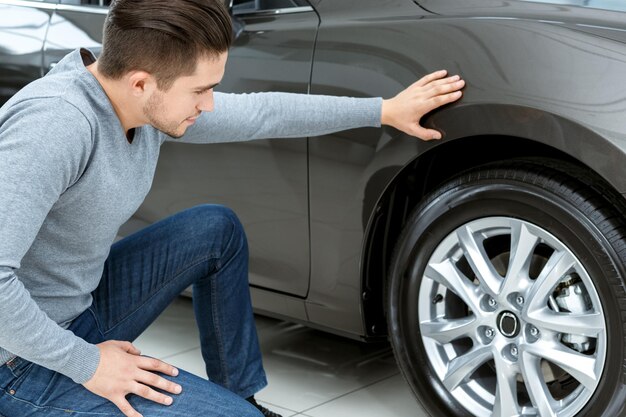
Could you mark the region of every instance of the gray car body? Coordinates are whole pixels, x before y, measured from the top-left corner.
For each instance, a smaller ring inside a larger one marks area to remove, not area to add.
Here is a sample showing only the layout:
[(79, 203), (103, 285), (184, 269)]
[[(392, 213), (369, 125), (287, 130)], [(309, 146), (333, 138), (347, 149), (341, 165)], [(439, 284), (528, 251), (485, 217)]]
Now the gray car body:
[[(227, 204), (238, 213), (247, 231), (251, 249), (250, 280), (255, 310), (354, 338), (375, 339), (386, 335), (383, 300), (385, 274), (394, 243), (411, 208), (441, 181), (465, 169), (492, 161), (521, 156), (566, 159), (590, 168), (623, 195), (626, 191), (626, 21), (626, 14), (608, 1), (591, 2), (599, 8), (577, 6), (575, 1), (542, 2), (478, 0), (310, 0), (311, 7), (295, 7), (235, 15), (244, 28), (231, 51), (221, 91), (285, 91), (301, 93), (389, 97), (431, 71), (443, 68), (462, 75), (467, 84), (462, 101), (433, 112), (423, 122), (444, 132), (444, 140), (425, 143), (390, 128), (350, 130), (323, 137), (284, 140), (274, 139), (235, 144), (203, 146), (169, 143), (164, 145), (152, 190), (132, 221), (121, 228), (124, 235), (187, 207), (204, 203)], [(42, 75), (67, 52), (82, 45), (98, 52), (106, 7), (38, 1), (0, 0), (0, 94), (3, 101), (32, 79)]]

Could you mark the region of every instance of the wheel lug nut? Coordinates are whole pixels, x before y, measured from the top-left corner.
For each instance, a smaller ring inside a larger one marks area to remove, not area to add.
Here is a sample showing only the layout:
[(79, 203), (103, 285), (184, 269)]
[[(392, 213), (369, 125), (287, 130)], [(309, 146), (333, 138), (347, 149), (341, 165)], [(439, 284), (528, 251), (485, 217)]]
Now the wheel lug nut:
[(538, 336), (539, 332), (539, 331), (535, 326), (531, 327), (529, 331), (530, 335), (534, 337)]
[(523, 296), (519, 295), (521, 296), (517, 296), (516, 300), (517, 304), (521, 306), (523, 305), (525, 301)]
[(495, 307), (497, 304), (496, 300), (495, 299), (490, 297), (488, 301), (488, 305), (491, 307)]
[(513, 357), (517, 357), (518, 355), (518, 350), (516, 346), (511, 346), (510, 352)]
[(485, 336), (490, 339), (493, 338), (495, 333), (494, 330), (489, 328), (485, 330)]

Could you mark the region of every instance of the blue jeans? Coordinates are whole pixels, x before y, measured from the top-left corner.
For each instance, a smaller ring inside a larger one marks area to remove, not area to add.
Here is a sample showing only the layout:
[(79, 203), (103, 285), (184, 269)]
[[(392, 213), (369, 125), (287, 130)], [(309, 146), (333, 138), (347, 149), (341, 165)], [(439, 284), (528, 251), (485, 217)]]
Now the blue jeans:
[[(127, 397), (134, 408), (146, 417), (186, 416), (260, 417), (261, 413), (244, 400), (266, 386), (248, 287), (248, 255), (246, 238), (239, 220), (231, 210), (221, 206), (203, 205), (182, 212), (155, 224), (114, 244), (105, 265), (101, 282), (93, 294), (93, 305), (73, 321), (70, 328), (75, 334), (94, 344), (109, 340), (134, 341), (182, 291), (192, 284), (194, 312), (200, 335), (201, 349), (209, 381), (181, 370), (177, 377), (163, 376), (183, 386), (183, 392), (173, 396), (174, 402), (168, 407), (134, 395)], [(31, 416), (62, 417), (123, 416), (117, 407), (104, 398), (98, 397), (65, 376), (24, 360), (17, 358), (0, 367), (0, 417), (22, 417)]]

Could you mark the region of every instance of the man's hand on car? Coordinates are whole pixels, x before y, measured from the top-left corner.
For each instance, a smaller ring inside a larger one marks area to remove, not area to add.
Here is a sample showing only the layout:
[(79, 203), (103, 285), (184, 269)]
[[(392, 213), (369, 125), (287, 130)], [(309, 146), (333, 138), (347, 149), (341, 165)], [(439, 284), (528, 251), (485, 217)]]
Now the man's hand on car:
[(424, 140), (441, 139), (441, 133), (435, 130), (422, 127), (419, 122), (424, 115), (441, 106), (458, 100), (462, 95), (461, 90), (466, 83), (457, 75), (444, 78), (447, 74), (447, 70), (440, 70), (425, 76), (407, 88), (391, 99), (383, 100), (381, 121), (383, 125), (389, 125), (410, 135)]
[(107, 341), (97, 345), (100, 350), (100, 361), (94, 376), (84, 384), (84, 387), (93, 393), (109, 400), (115, 404), (126, 417), (143, 417), (130, 404), (125, 397), (129, 394), (134, 394), (164, 405), (170, 405), (173, 401), (171, 397), (163, 394), (150, 387), (154, 387), (167, 392), (178, 394), (182, 391), (182, 387), (158, 375), (158, 373), (174, 376), (178, 375), (178, 370), (172, 366), (157, 359), (141, 356), (139, 350), (129, 342), (119, 341)]

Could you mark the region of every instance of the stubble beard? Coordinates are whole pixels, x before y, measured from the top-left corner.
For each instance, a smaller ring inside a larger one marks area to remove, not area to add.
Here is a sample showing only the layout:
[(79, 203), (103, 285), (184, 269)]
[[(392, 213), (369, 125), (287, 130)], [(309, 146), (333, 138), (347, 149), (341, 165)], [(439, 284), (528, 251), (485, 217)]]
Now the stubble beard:
[(178, 123), (170, 121), (166, 121), (166, 116), (163, 110), (163, 96), (159, 93), (153, 93), (144, 106), (143, 111), (151, 126), (169, 136), (176, 139), (180, 138), (184, 135), (185, 131), (180, 129), (182, 123)]

